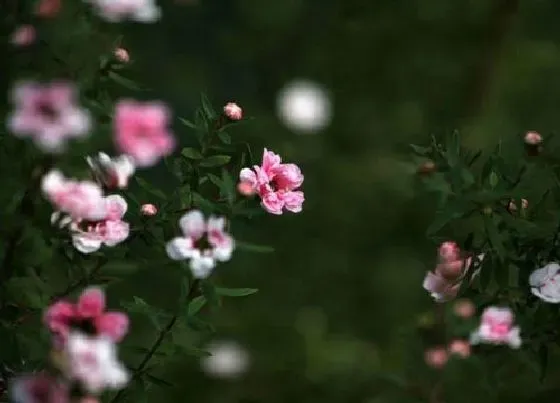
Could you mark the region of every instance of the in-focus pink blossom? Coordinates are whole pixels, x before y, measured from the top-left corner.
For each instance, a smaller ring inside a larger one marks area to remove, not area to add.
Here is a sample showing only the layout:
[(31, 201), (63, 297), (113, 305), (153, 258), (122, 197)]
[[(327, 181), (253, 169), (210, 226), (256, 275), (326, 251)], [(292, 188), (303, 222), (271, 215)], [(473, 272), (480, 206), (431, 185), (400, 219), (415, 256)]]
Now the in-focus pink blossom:
[(116, 107), (114, 122), (116, 145), (120, 151), (131, 156), (138, 167), (147, 167), (155, 165), (162, 157), (170, 155), (175, 147), (175, 140), (168, 128), (170, 112), (164, 104), (155, 102), (141, 103), (129, 100), (119, 101)]
[(436, 369), (440, 369), (444, 367), (449, 359), (447, 351), (444, 347), (435, 347), (426, 350), (424, 354), (424, 358), (427, 365), (431, 367)]
[(229, 119), (235, 121), (241, 120), (243, 116), (243, 112), (241, 107), (239, 107), (236, 103), (230, 102), (225, 105), (223, 109), (224, 111), (224, 115)]
[(127, 204), (124, 198), (119, 195), (110, 195), (105, 198), (107, 214), (101, 219), (95, 221), (81, 220), (75, 221), (70, 224), (70, 229), (72, 232), (72, 239), (74, 247), (82, 253), (91, 253), (97, 251), (103, 245), (110, 247), (115, 246), (128, 238), (130, 231), (130, 227), (128, 223), (122, 220), (127, 210)]
[(538, 132), (534, 131), (528, 131), (525, 135), (524, 140), (527, 145), (533, 146), (537, 146), (541, 144), (543, 140), (541, 135)]
[(514, 318), (513, 312), (509, 308), (505, 308), (490, 306), (483, 311), (480, 326), (471, 335), (470, 340), (471, 344), (485, 343), (494, 344), (506, 344), (513, 348), (519, 348), (522, 342), (520, 336), (520, 330), (518, 326), (513, 326)]
[(106, 216), (107, 212), (106, 202), (102, 190), (98, 184), (88, 181), (79, 181), (65, 178), (59, 170), (52, 170), (42, 178), (41, 187), (43, 192), (55, 209), (72, 217), (73, 220), (85, 220), (94, 221), (102, 219)]
[(70, 403), (69, 390), (67, 385), (59, 381), (55, 378), (44, 373), (38, 373), (21, 376), (15, 379), (10, 388), (10, 392), (11, 398), (14, 403)]
[(455, 302), (453, 309), (454, 313), (459, 317), (466, 319), (470, 318), (475, 315), (476, 310), (475, 306), (470, 300), (466, 299), (462, 299)]
[(88, 163), (96, 180), (109, 189), (113, 189), (117, 188), (122, 189), (127, 187), (129, 179), (135, 172), (134, 160), (129, 155), (123, 155), (113, 158), (109, 157), (107, 154), (100, 152), (96, 158), (86, 157)]
[(529, 278), (529, 284), (531, 288), (531, 292), (536, 296), (542, 300), (549, 303), (560, 303), (560, 265), (554, 261), (541, 268), (534, 271)]
[(68, 363), (66, 376), (71, 380), (78, 381), (83, 388), (90, 394), (97, 395), (108, 389), (122, 389), (128, 382), (129, 376), (123, 364), (118, 360), (117, 355), (116, 346), (112, 340), (103, 336), (98, 336), (92, 337), (79, 332), (72, 332), (69, 336), (64, 351)]
[(463, 358), (466, 358), (470, 356), (471, 352), (471, 348), (470, 344), (467, 340), (463, 340), (457, 339), (458, 340), (453, 340), (449, 345), (449, 353), (457, 355)]
[(114, 55), (117, 61), (124, 64), (128, 63), (130, 60), (129, 54), (127, 50), (123, 48), (118, 48), (114, 50)]
[(264, 149), (261, 166), (255, 166), (251, 169), (249, 168), (243, 168), (240, 172), (240, 181), (246, 189), (251, 186), (252, 191), (258, 194), (261, 199), (261, 204), (267, 212), (278, 215), (283, 213), (286, 210), (296, 213), (302, 211), (302, 207), (304, 200), (304, 192), (296, 190), (303, 184), (304, 177), (297, 165), (281, 163), (281, 157), (274, 153)]
[(53, 17), (58, 14), (61, 8), (61, 0), (39, 0), (35, 13), (41, 17), (48, 18)]
[(61, 300), (51, 305), (46, 311), (44, 315), (43, 320), (46, 326), (56, 337), (60, 342), (64, 345), (71, 331), (80, 331), (84, 333), (99, 336), (104, 336), (115, 342), (121, 341), (128, 331), (129, 322), (128, 317), (125, 313), (117, 312), (109, 312), (105, 311), (105, 295), (102, 289), (95, 287), (91, 287), (83, 291), (76, 304), (67, 301)]
[(57, 153), (65, 151), (66, 141), (70, 138), (83, 138), (87, 136), (91, 125), (91, 119), (88, 109), (80, 108), (76, 103), (76, 96), (74, 87), (71, 83), (59, 81), (43, 85), (33, 82), (21, 82), (17, 84), (12, 92), (12, 100), (16, 110), (8, 117), (7, 124), (10, 131), (19, 137), (30, 137), (44, 152)]
[(33, 25), (22, 25), (17, 28), (12, 34), (11, 43), (16, 46), (26, 46), (30, 45), (35, 41), (36, 37), (36, 31)]
[(196, 209), (185, 214), (179, 221), (179, 225), (183, 233), (183, 237), (177, 237), (168, 242), (166, 246), (166, 250), (169, 257), (174, 260), (184, 260), (189, 259), (190, 267), (195, 278), (205, 278), (209, 276), (217, 261), (225, 262), (230, 259), (235, 246), (233, 238), (229, 234), (225, 232), (225, 219), (212, 216), (206, 221), (202, 213)]
[(143, 23), (151, 23), (157, 21), (161, 16), (161, 11), (154, 0), (87, 0), (97, 11), (100, 16), (108, 22), (120, 22), (127, 19)]
[(157, 207), (153, 204), (143, 204), (141, 207), (141, 214), (145, 216), (152, 216), (156, 215), (158, 211)]

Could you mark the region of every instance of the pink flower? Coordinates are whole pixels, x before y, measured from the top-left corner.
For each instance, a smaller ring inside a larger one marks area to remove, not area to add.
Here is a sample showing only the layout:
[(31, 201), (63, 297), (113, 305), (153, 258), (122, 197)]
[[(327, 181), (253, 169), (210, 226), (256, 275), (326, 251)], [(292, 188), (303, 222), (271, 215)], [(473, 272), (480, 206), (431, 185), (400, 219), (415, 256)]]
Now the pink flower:
[(75, 220), (98, 220), (104, 218), (106, 214), (106, 202), (103, 196), (102, 189), (95, 183), (88, 181), (78, 181), (65, 178), (59, 170), (52, 170), (42, 178), (41, 188), (44, 194), (54, 207), (59, 211), (67, 214)]
[(506, 344), (513, 348), (518, 348), (521, 346), (520, 331), (519, 327), (513, 326), (514, 314), (509, 308), (489, 307), (483, 311), (481, 322), (477, 330), (472, 333), (470, 340), (471, 344), (485, 343), (496, 344)]
[(129, 224), (122, 220), (127, 210), (127, 202), (119, 195), (110, 195), (105, 198), (106, 206), (106, 214), (103, 219), (94, 221), (80, 220), (71, 223), (72, 239), (74, 247), (82, 253), (91, 253), (98, 250), (103, 244), (109, 247), (115, 246), (128, 238), (130, 231)]
[(129, 155), (134, 159), (137, 166), (146, 167), (153, 166), (164, 156), (170, 155), (175, 147), (175, 140), (173, 136), (167, 128), (169, 121), (169, 112), (166, 106), (160, 103), (140, 103), (128, 100), (118, 102), (116, 107), (114, 123), (115, 129), (115, 141), (118, 148), (124, 153)]
[(534, 131), (528, 131), (525, 135), (524, 139), (526, 144), (532, 146), (537, 146), (541, 144), (543, 139), (542, 138), (542, 137), (538, 132)]
[(154, 0), (88, 0), (96, 9), (100, 16), (109, 22), (119, 22), (128, 19), (143, 23), (151, 23), (157, 21), (161, 16), (161, 10), (156, 4)]
[(231, 257), (235, 245), (232, 237), (224, 231), (225, 221), (223, 218), (210, 217), (206, 222), (202, 213), (196, 209), (185, 214), (179, 221), (179, 225), (183, 233), (183, 237), (177, 237), (168, 242), (166, 246), (166, 250), (169, 257), (174, 260), (183, 260), (190, 259), (190, 267), (195, 278), (205, 278), (209, 276), (217, 261), (228, 261)]
[(82, 138), (87, 135), (91, 124), (91, 119), (88, 111), (76, 105), (76, 95), (72, 84), (61, 81), (43, 85), (32, 82), (22, 82), (16, 85), (12, 93), (12, 100), (15, 105), (15, 110), (8, 118), (8, 129), (19, 137), (31, 137), (37, 145), (45, 152), (58, 153), (64, 151), (67, 138)]
[(281, 158), (276, 154), (265, 149), (264, 150), (261, 166), (254, 166), (253, 169), (247, 168), (243, 168), (240, 172), (240, 183), (242, 183), (245, 189), (258, 194), (261, 199), (261, 204), (266, 211), (272, 214), (280, 215), (286, 210), (296, 213), (302, 211), (302, 207), (304, 200), (304, 193), (296, 190), (303, 184), (304, 177), (297, 165), (293, 164), (285, 164), (281, 163)]
[(128, 187), (128, 181), (135, 171), (134, 161), (130, 156), (124, 155), (114, 158), (109, 157), (107, 154), (100, 152), (96, 158), (86, 157), (86, 160), (90, 167), (95, 178), (103, 185), (110, 189), (118, 188), (122, 189)]
[(471, 317), (475, 314), (476, 309), (474, 305), (470, 300), (466, 299), (463, 299), (456, 302), (455, 303), (453, 309), (455, 314), (459, 317), (464, 318), (462, 319), (467, 319)]
[(444, 242), (440, 245), (439, 250), (439, 257), (442, 262), (449, 262), (459, 260), (461, 251), (458, 245), (454, 242), (447, 241), (449, 242)]
[(112, 340), (102, 336), (94, 337), (88, 336), (78, 332), (72, 332), (69, 336), (64, 351), (68, 364), (66, 376), (70, 379), (78, 381), (84, 388), (88, 392), (92, 394), (97, 395), (107, 389), (121, 389), (128, 383), (129, 377), (124, 365), (118, 360), (115, 346)]
[(51, 305), (46, 311), (43, 320), (48, 329), (64, 344), (72, 330), (79, 330), (90, 334), (106, 336), (115, 342), (121, 341), (128, 331), (129, 320), (126, 314), (118, 312), (105, 312), (105, 297), (104, 293), (100, 288), (92, 287), (83, 291), (76, 305), (66, 301), (58, 301)]
[(15, 379), (10, 389), (12, 400), (16, 403), (70, 403), (69, 391), (67, 385), (60, 382), (56, 379), (44, 373), (39, 373), (35, 374), (22, 376)]
[(449, 346), (449, 351), (451, 354), (455, 354), (463, 358), (470, 356), (471, 351), (471, 347), (469, 342), (465, 340), (461, 340), (457, 339), (452, 341)]
[(225, 116), (229, 119), (234, 121), (241, 120), (243, 116), (243, 112), (242, 110), (236, 103), (230, 102), (225, 105), (223, 109), (224, 111)]
[(125, 64), (129, 62), (130, 60), (129, 54), (127, 50), (123, 48), (117, 48), (116, 50), (115, 48), (114, 54), (115, 58), (120, 62)]
[(425, 351), (424, 358), (427, 365), (433, 368), (440, 369), (444, 367), (448, 360), (448, 353), (444, 347), (435, 347)]
[(35, 41), (36, 35), (36, 31), (33, 25), (20, 25), (13, 33), (11, 39), (11, 43), (16, 46), (27, 46), (31, 44)]
[(40, 0), (36, 9), (36, 14), (42, 17), (48, 17), (46, 18), (54, 17), (60, 11), (61, 5), (61, 0)]
[(141, 214), (145, 216), (152, 216), (156, 215), (158, 211), (157, 207), (153, 204), (145, 204), (141, 206)]

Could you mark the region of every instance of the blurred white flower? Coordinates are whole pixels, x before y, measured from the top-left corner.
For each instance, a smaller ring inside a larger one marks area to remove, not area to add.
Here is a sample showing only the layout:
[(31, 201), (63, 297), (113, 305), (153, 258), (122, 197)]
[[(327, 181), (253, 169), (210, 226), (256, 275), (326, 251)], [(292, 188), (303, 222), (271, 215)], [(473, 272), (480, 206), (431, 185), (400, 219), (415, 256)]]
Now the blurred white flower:
[(201, 366), (203, 371), (209, 376), (217, 378), (238, 378), (246, 372), (250, 363), (250, 358), (248, 352), (236, 342), (230, 341), (212, 342), (207, 348), (211, 355), (201, 359)]
[(280, 119), (288, 128), (294, 131), (304, 133), (313, 133), (321, 130), (327, 127), (331, 120), (332, 114), (332, 107), (330, 98), (325, 89), (319, 85), (313, 82), (305, 80), (297, 80), (288, 84), (279, 94), (277, 100), (277, 112)]

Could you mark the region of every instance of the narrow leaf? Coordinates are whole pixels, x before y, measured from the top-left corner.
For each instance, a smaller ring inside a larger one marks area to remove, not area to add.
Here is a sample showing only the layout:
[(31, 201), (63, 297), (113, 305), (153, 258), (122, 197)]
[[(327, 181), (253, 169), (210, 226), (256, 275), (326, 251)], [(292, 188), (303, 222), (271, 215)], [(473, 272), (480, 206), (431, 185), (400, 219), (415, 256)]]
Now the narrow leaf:
[(203, 155), (197, 150), (193, 148), (187, 147), (186, 147), (182, 149), (181, 154), (185, 157), (189, 159), (198, 160), (203, 158)]
[(224, 165), (228, 163), (231, 159), (231, 157), (226, 155), (213, 155), (215, 156), (211, 156), (200, 162), (200, 166), (205, 167), (215, 167)]
[(216, 287), (216, 293), (219, 295), (230, 297), (239, 297), (248, 296), (254, 294), (258, 292), (258, 289), (252, 288), (230, 288)]
[(271, 253), (275, 251), (274, 247), (263, 245), (259, 245), (243, 242), (236, 241), (236, 248), (242, 250), (259, 253)]

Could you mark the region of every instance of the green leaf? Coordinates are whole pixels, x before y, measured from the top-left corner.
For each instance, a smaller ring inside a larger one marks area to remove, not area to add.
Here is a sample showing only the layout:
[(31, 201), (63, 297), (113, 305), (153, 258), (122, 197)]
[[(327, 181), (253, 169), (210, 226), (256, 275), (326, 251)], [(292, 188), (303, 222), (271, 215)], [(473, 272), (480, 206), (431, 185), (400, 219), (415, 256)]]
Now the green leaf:
[(136, 272), (139, 268), (138, 263), (127, 261), (119, 261), (111, 260), (101, 267), (100, 273), (105, 274), (109, 274), (114, 275), (116, 274), (121, 275), (125, 275), (130, 274)]
[(494, 220), (491, 216), (483, 215), (483, 218), (487, 235), (492, 248), (496, 251), (497, 255), (502, 262), (504, 262), (506, 258), (506, 249), (503, 242), (503, 236), (499, 232), (498, 228)]
[(38, 280), (31, 277), (13, 277), (4, 285), (7, 294), (11, 300), (18, 304), (29, 308), (40, 309), (44, 308), (48, 301), (48, 296), (45, 295), (38, 283)]
[(252, 288), (230, 288), (216, 287), (216, 292), (218, 295), (230, 297), (241, 297), (248, 296), (254, 294), (258, 292), (258, 289)]
[(465, 201), (461, 200), (456, 200), (447, 204), (444, 209), (437, 213), (435, 219), (426, 231), (427, 235), (432, 235), (436, 233), (443, 228), (449, 223), (453, 220), (461, 218), (470, 213), (473, 210), (468, 210), (468, 205)]
[(137, 83), (118, 74), (111, 70), (108, 74), (109, 78), (118, 84), (124, 87), (132, 90), (141, 91), (143, 90)]
[(231, 137), (228, 133), (223, 131), (219, 131), (217, 134), (218, 138), (220, 139), (222, 143), (227, 144), (231, 144)]
[(231, 156), (223, 155), (213, 155), (215, 156), (211, 156), (200, 162), (200, 166), (205, 167), (214, 167), (221, 166), (226, 164), (231, 160)]
[(192, 122), (187, 119), (183, 118), (179, 118), (180, 122), (186, 126), (195, 130), (199, 130), (199, 128)]
[(135, 178), (140, 187), (141, 187), (146, 191), (162, 199), (167, 200), (167, 196), (160, 190), (154, 187), (146, 181), (137, 175)]
[(493, 171), (492, 171), (489, 176), (489, 183), (491, 188), (494, 189), (497, 185), (499, 181), (498, 175)]
[(189, 303), (188, 307), (188, 311), (187, 313), (189, 317), (195, 315), (203, 308), (207, 301), (205, 296), (202, 295), (195, 298)]
[(273, 253), (275, 250), (272, 246), (258, 245), (244, 242), (236, 241), (236, 248), (242, 250), (259, 253)]
[(145, 375), (148, 381), (158, 386), (163, 387), (170, 387), (174, 386), (173, 384), (169, 382), (154, 376), (150, 374), (147, 373), (143, 375)]
[(191, 316), (193, 317), (189, 317), (187, 323), (189, 327), (196, 331), (207, 332), (212, 332), (212, 334), (215, 330), (214, 326), (202, 320), (195, 316)]
[(221, 306), (220, 294), (218, 294), (217, 289), (213, 284), (207, 281), (201, 282), (201, 291), (206, 300), (211, 308)]
[(203, 155), (197, 150), (193, 148), (187, 147), (182, 149), (181, 154), (185, 157), (189, 159), (198, 160), (203, 158)]
[(419, 146), (414, 144), (410, 144), (408, 145), (412, 148), (413, 152), (420, 156), (424, 156), (428, 155), (431, 151), (431, 147), (427, 147)]
[(217, 115), (213, 108), (211, 103), (207, 96), (203, 93), (201, 96), (202, 109), (205, 115), (208, 120), (213, 120)]

